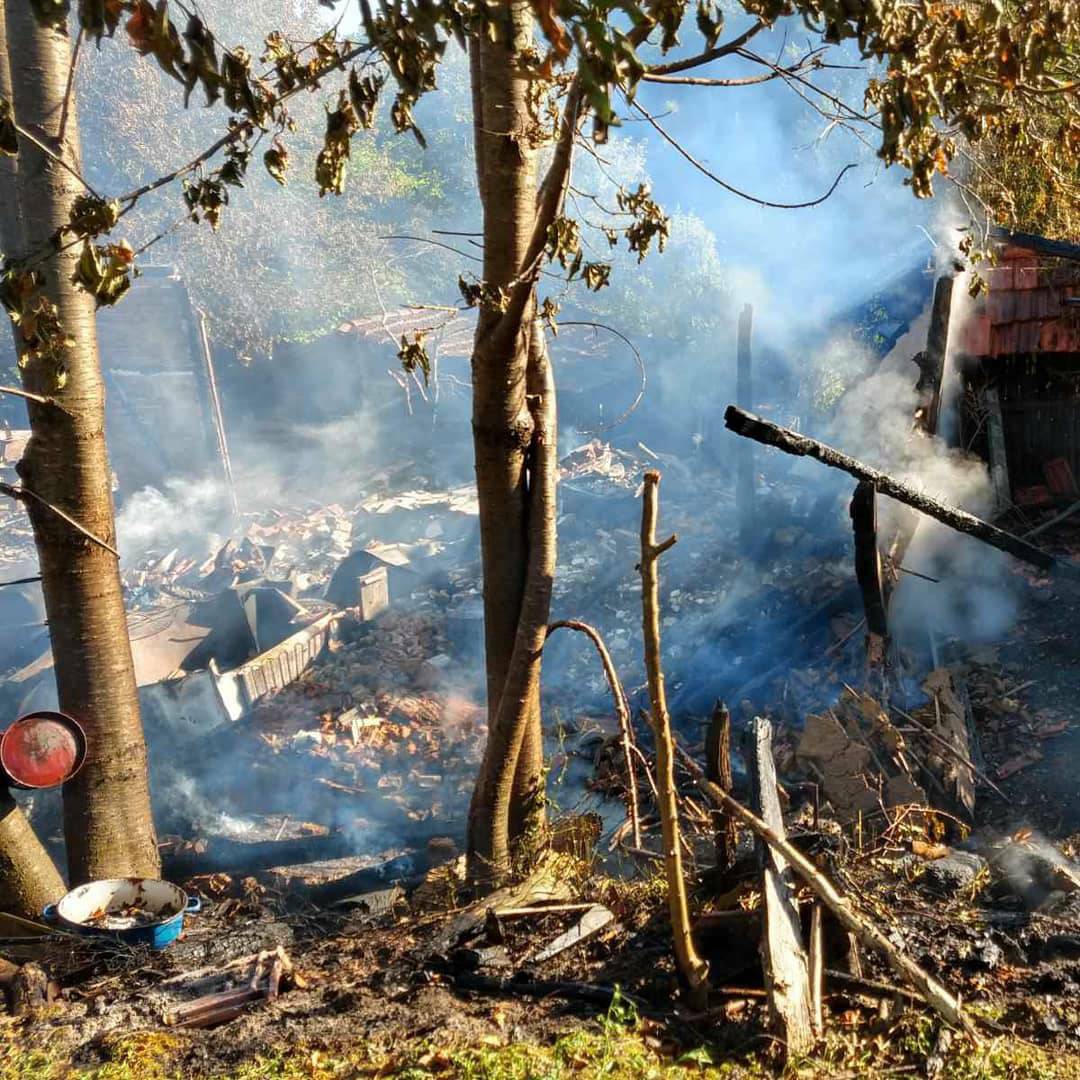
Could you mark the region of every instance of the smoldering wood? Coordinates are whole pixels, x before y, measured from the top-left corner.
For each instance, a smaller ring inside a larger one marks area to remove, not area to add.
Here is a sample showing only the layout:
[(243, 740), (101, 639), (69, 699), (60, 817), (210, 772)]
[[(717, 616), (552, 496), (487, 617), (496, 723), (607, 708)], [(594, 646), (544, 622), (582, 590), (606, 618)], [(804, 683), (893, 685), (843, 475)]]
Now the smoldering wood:
[(748, 413), (732, 404), (725, 412), (725, 426), (737, 434), (796, 456), (806, 456), (872, 484), (878, 492), (909, 506), (959, 532), (973, 537), (1026, 563), (1071, 580), (1080, 580), (1080, 565), (1054, 556), (1030, 543), (967, 512), (942, 502), (828, 445)]
[(936, 281), (927, 340), (927, 346), (919, 361), (920, 377), (915, 388), (920, 398), (920, 409), (917, 415), (917, 423), (927, 435), (937, 435), (939, 424), (942, 386), (948, 349), (954, 276), (950, 274), (944, 274)]
[[(751, 539), (754, 516), (754, 457), (752, 445), (739, 449), (737, 460), (735, 493), (740, 539), (745, 543)], [(750, 409), (753, 405), (751, 337), (753, 316), (753, 306), (747, 303), (741, 310), (738, 321), (737, 356), (736, 401), (741, 406)]]
[[(723, 790), (729, 793), (733, 791), (734, 782), (731, 758), (731, 715), (726, 705), (718, 700), (713, 711), (706, 739), (706, 776)], [(734, 865), (737, 855), (738, 835), (736, 823), (727, 812), (714, 810), (716, 855), (718, 868), (725, 872)]]
[(936, 744), (952, 748), (955, 752), (939, 763), (940, 780), (950, 799), (954, 801), (953, 811), (969, 818), (974, 814), (976, 773), (981, 752), (967, 691), (963, 681), (950, 669), (938, 669), (930, 674), (923, 686), (934, 701)]
[(861, 592), (868, 631), (882, 638), (887, 636), (888, 630), (882, 582), (881, 563), (878, 545), (877, 511), (876, 492), (873, 484), (867, 481), (861, 481), (857, 484), (850, 506), (850, 514), (853, 525), (854, 541), (854, 561), (856, 577)]
[(579, 1001), (607, 1008), (616, 998), (637, 1003), (634, 998), (615, 987), (596, 986), (581, 982), (542, 980), (526, 980), (515, 977), (504, 978), (466, 973), (456, 975), (455, 984), (457, 988), (477, 992), (540, 998), (553, 997)]
[[(233, 873), (299, 865), (363, 854), (363, 844), (357, 836), (345, 831), (337, 831), (324, 836), (307, 836), (281, 840), (245, 841), (216, 836), (207, 839), (203, 850), (190, 849), (163, 853), (163, 868), (168, 877), (179, 879), (205, 873)], [(395, 832), (395, 838), (402, 848), (423, 850), (431, 839), (447, 835), (445, 824), (431, 823), (414, 823), (402, 832)]]
[[(916, 388), (918, 403), (912, 419), (916, 437), (932, 438), (938, 433), (942, 387), (948, 350), (948, 340), (953, 290), (953, 275), (946, 274), (936, 282), (925, 350), (912, 358), (920, 370)], [(899, 515), (891, 536), (880, 547), (887, 558), (891, 572), (889, 580), (884, 583), (886, 609), (898, 582), (898, 569), (902, 564), (922, 520), (917, 513), (907, 510)]]
[[(811, 995), (806, 951), (803, 944), (793, 871), (781, 853), (759, 840), (759, 851), (763, 880), (763, 929), (760, 949), (772, 1028), (783, 1044), (789, 1061), (812, 1049), (815, 1039), (812, 1022)], [(751, 786), (751, 802), (755, 811), (779, 837), (784, 835), (783, 817), (777, 792), (777, 781), (772, 750), (772, 725), (760, 717), (753, 720), (746, 738), (746, 756)]]

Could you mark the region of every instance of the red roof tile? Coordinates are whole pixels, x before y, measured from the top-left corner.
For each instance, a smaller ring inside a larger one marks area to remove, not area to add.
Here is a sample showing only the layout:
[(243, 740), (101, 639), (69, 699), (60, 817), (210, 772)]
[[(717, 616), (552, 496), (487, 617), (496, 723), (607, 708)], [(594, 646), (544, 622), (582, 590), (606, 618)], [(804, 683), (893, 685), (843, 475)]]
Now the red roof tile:
[(1035, 352), (1080, 353), (1080, 311), (1063, 305), (1063, 297), (1080, 294), (1080, 266), (1047, 266), (1045, 259), (1017, 246), (1005, 249), (1002, 263), (983, 273), (988, 285), (988, 293), (975, 304), (960, 333), (960, 350), (970, 356), (1008, 356)]

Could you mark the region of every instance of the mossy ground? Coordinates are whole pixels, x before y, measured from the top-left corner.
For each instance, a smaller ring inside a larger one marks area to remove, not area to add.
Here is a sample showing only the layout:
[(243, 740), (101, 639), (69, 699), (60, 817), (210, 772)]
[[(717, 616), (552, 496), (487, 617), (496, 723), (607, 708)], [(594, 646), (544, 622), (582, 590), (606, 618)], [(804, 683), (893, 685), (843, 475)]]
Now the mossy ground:
[[(392, 1080), (428, 1080), (433, 1077), (473, 1080), (666, 1080), (690, 1076), (713, 1080), (796, 1080), (845, 1080), (926, 1075), (926, 1059), (934, 1048), (937, 1027), (929, 1017), (910, 1014), (887, 1033), (833, 1032), (816, 1055), (783, 1068), (764, 1053), (723, 1054), (706, 1046), (688, 1051), (663, 1040), (662, 1033), (639, 1020), (630, 1009), (617, 1007), (607, 1016), (546, 1041), (516, 1041), (495, 1036), (468, 1043), (441, 1046), (424, 1040), (364, 1040), (330, 1049), (299, 1045), (269, 1049), (224, 1069), (194, 1070), (183, 1054), (193, 1035), (152, 1031), (115, 1035), (99, 1042), (94, 1063), (74, 1063), (11, 1020), (0, 1025), (0, 1080), (342, 1080), (377, 1077)], [(1052, 1052), (1019, 1039), (995, 1038), (977, 1047), (957, 1038), (937, 1074), (938, 1080), (1080, 1080), (1080, 1055)]]

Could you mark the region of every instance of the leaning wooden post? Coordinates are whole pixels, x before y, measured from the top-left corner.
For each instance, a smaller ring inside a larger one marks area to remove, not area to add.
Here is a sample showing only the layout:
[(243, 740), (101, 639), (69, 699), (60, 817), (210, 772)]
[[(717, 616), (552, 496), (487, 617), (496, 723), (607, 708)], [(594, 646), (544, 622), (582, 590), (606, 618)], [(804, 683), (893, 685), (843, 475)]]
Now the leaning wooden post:
[(677, 543), (675, 534), (658, 544), (656, 540), (660, 472), (651, 470), (645, 473), (641, 530), (641, 560), (639, 565), (642, 581), (644, 652), (651, 706), (651, 716), (657, 750), (656, 780), (658, 789), (670, 915), (677, 963), (688, 987), (690, 1004), (694, 1008), (703, 1009), (707, 1003), (708, 985), (708, 965), (697, 953), (692, 936), (682, 863), (674, 769), (674, 746), (660, 657), (660, 607), (657, 563), (660, 555)]
[[(795, 895), (795, 876), (786, 858), (759, 838), (758, 849), (762, 869), (763, 897), (761, 956), (772, 1030), (783, 1043), (785, 1057), (789, 1062), (810, 1051), (815, 1043), (807, 955), (803, 943), (798, 905)], [(772, 726), (768, 720), (756, 716), (747, 734), (747, 762), (751, 785), (751, 800), (755, 811), (779, 837), (786, 836), (777, 789), (777, 780), (772, 750)]]
[[(752, 537), (754, 512), (754, 447), (748, 443), (737, 450), (736, 479), (735, 491), (740, 540), (746, 544)], [(736, 401), (739, 406), (748, 409), (753, 407), (751, 338), (753, 315), (753, 307), (747, 303), (740, 313), (738, 321), (737, 356)]]

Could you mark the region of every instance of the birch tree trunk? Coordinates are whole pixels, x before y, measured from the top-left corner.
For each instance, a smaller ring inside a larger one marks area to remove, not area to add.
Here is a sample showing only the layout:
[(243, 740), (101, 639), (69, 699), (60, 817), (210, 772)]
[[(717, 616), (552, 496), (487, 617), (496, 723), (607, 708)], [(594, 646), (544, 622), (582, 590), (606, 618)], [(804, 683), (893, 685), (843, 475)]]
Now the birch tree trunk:
[[(36, 538), (60, 707), (80, 720), (89, 739), (85, 767), (64, 789), (64, 815), (69, 871), (73, 884), (90, 879), (141, 875), (156, 876), (160, 867), (150, 808), (147, 763), (117, 558), (48, 507), (50, 503), (108, 545), (115, 546), (115, 527), (104, 428), (104, 392), (98, 354), (94, 300), (70, 280), (80, 253), (77, 245), (41, 261), (42, 296), (54, 305), (64, 332), (72, 341), (63, 354), (63, 376), (54, 364), (28, 358), (21, 336), (19, 342), (24, 389), (52, 400), (50, 404), (28, 402), (32, 436), (18, 470), (24, 488), (34, 494), (24, 499)], [(67, 30), (42, 27), (36, 20), (29, 0), (6, 4), (8, 50), (17, 123), (49, 152), (20, 135), (16, 177), (25, 253), (47, 252), (57, 230), (68, 222), (72, 203), (84, 190), (76, 177), (80, 164), (76, 108), (68, 109), (62, 142), (59, 130), (72, 54)]]

